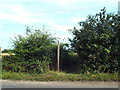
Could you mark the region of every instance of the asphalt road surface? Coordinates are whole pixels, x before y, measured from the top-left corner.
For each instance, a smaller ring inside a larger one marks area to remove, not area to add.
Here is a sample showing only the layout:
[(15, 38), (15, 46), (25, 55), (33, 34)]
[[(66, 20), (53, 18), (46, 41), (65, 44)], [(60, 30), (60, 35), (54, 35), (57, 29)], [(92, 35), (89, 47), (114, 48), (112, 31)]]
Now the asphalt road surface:
[(33, 81), (18, 81), (4, 80), (0, 80), (0, 83), (2, 83), (2, 88), (118, 88), (118, 82), (108, 82), (94, 81), (88, 82), (90, 81), (86, 81), (72, 82), (67, 82), (69, 81), (63, 82), (59, 81), (55, 81), (49, 82), (51, 81), (47, 82)]

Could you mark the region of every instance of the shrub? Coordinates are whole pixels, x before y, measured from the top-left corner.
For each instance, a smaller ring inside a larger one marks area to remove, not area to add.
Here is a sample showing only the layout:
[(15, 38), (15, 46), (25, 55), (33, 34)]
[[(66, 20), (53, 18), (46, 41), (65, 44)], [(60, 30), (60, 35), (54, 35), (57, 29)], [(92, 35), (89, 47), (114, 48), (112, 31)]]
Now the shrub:
[(52, 47), (55, 42), (55, 37), (54, 39), (51, 35), (44, 31), (39, 30), (35, 30), (33, 31), (28, 27), (26, 28), (26, 32), (25, 36), (19, 35), (13, 40), (13, 48), (12, 52), (16, 53), (15, 54), (15, 56), (9, 56), (3, 57), (3, 63), (2, 65), (4, 70), (16, 72), (20, 72), (37, 73), (42, 73), (48, 70), (48, 67), (51, 62), (50, 54), (51, 50)]

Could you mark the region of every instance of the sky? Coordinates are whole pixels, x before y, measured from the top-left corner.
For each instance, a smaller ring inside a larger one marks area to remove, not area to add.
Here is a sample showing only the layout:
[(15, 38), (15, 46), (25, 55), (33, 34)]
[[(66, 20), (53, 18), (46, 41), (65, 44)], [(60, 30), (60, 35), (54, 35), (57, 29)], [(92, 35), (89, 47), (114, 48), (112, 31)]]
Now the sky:
[(16, 35), (24, 35), (24, 34), (26, 30), (26, 26), (32, 27), (35, 29), (42, 29), (44, 25), (45, 26), (45, 30), (47, 30), (55, 37), (61, 38), (60, 39), (60, 41), (63, 42), (68, 42), (68, 38), (72, 38), (72, 34), (67, 30), (74, 28), (74, 27), (79, 28), (80, 28), (78, 22), (83, 21), (87, 18), (88, 15), (94, 15), (100, 11), (103, 7), (106, 7), (107, 12), (110, 13), (117, 13), (118, 9), (118, 4), (119, 0), (1, 0), (0, 3), (0, 47), (2, 47), (2, 51), (4, 49), (11, 49), (12, 47), (12, 38), (13, 40)]

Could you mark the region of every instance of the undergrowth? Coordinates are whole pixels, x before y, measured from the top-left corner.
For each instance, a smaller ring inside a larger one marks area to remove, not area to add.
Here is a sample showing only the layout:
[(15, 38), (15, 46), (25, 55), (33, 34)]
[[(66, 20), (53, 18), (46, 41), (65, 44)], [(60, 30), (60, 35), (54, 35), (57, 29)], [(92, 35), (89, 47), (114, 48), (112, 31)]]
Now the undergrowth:
[(33, 74), (25, 73), (9, 72), (3, 71), (2, 74), (2, 79), (18, 80), (29, 80), (44, 81), (118, 81), (118, 74), (116, 73), (112, 74), (108, 73), (98, 73), (94, 74), (90, 73), (79, 74), (67, 73), (62, 72), (50, 71), (46, 73), (40, 74)]

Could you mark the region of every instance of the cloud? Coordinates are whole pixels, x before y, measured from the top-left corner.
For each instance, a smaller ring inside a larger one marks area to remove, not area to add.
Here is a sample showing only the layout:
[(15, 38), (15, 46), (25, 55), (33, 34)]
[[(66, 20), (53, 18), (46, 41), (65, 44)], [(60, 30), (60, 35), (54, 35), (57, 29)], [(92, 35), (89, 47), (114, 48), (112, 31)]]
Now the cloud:
[[(0, 5), (4, 6), (3, 9), (3, 10), (0, 11), (0, 19), (4, 19), (13, 21), (19, 23), (26, 24), (35, 23), (42, 22), (46, 22), (48, 21), (42, 18), (39, 17), (46, 17), (44, 16), (48, 17), (49, 15), (46, 13), (34, 13), (34, 11), (32, 11), (29, 9), (30, 10), (25, 10), (23, 6), (18, 3), (16, 5), (8, 4), (7, 2), (7, 6), (5, 3), (1, 4)], [(86, 2), (86, 3), (89, 2), (103, 2), (103, 0), (13, 0), (14, 3), (14, 1), (17, 2), (38, 2), (49, 3), (47, 4), (51, 3), (59, 6), (66, 6), (63, 10), (63, 7), (60, 10), (60, 8), (55, 11), (59, 13), (57, 14), (69, 14), (75, 11), (80, 10), (80, 8), (80, 7), (78, 8), (70, 6), (74, 4), (75, 5), (79, 3)], [(105, 0), (105, 2), (110, 2), (117, 1), (119, 0)], [(75, 22), (80, 19), (76, 18), (71, 21)], [(69, 26), (57, 26), (62, 28), (63, 27), (67, 28)], [(10, 0), (5, 0), (1, 2), (6, 2)], [(2, 11), (4, 10), (5, 7), (7, 11), (8, 12)], [(85, 9), (83, 8), (81, 8), (81, 9)], [(72, 8), (67, 8), (70, 7)], [(87, 8), (89, 8), (88, 6)], [(0, 9), (2, 9), (1, 7)]]
[(71, 37), (71, 35), (68, 34), (66, 35), (57, 36), (61, 39), (59, 40), (65, 40)]
[[(33, 1), (40, 2), (38, 1), (42, 2), (40, 1), (47, 3), (53, 3), (61, 6), (65, 6), (67, 7), (73, 5), (71, 4), (84, 3), (98, 2), (106, 2), (110, 3), (114, 2), (118, 2), (120, 0), (30, 0)], [(66, 6), (67, 4), (69, 6)]]
[[(119, 2), (119, 0), (12, 0), (12, 2), (18, 2), (16, 3), (25, 2), (38, 2), (39, 3), (40, 2), (47, 3), (51, 4), (50, 3), (59, 5), (63, 6), (75, 4), (79, 3), (83, 3), (87, 2), (85, 3), (92, 2), (106, 2), (110, 3), (115, 2)], [(11, 3), (11, 0), (2, 0), (4, 1), (0, 1), (3, 2)]]
[(54, 23), (56, 22), (52, 20), (47, 23), (52, 26), (55, 30), (59, 31), (63, 31), (64, 32), (68, 31), (68, 29), (70, 29), (74, 26), (64, 25), (60, 25), (56, 23)]
[[(59, 31), (65, 32), (69, 30), (67, 29), (71, 29), (72, 27), (68, 25), (61, 25), (56, 23), (56, 19), (52, 18), (45, 18), (46, 16), (50, 16), (45, 14), (47, 13), (40, 13), (31, 11), (24, 9), (25, 8), (21, 5), (17, 5), (17, 4), (15, 5), (5, 5), (6, 7), (5, 11), (3, 8), (3, 11), (0, 11), (0, 19), (4, 20), (8, 20), (12, 22), (14, 22), (18, 24), (27, 24), (42, 23), (46, 23), (46, 25), (50, 25), (50, 28), (51, 26), (54, 30)], [(14, 35), (8, 35), (10, 37)], [(1, 21), (0, 21), (1, 23), (3, 22)], [(7, 35), (3, 36), (4, 37)]]
[(86, 20), (86, 17), (81, 18), (79, 17), (74, 17), (76, 18), (71, 18), (69, 21), (72, 23), (78, 23), (78, 22)]
[(15, 22), (25, 24), (33, 23), (38, 22), (44, 22), (44, 20), (38, 19), (34, 17), (41, 17), (46, 15), (42, 13), (37, 13), (31, 12), (27, 10), (26, 10), (20, 5), (15, 5), (13, 6), (9, 5), (8, 4), (7, 9), (9, 12), (1, 11), (0, 14), (0, 19), (11, 20), (13, 22)]

